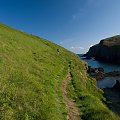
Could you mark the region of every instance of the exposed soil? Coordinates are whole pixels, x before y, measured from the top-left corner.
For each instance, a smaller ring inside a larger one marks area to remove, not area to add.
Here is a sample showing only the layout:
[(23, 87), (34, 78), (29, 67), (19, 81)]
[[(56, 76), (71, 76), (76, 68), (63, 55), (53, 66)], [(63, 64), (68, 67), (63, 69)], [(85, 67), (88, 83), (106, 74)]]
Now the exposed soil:
[(62, 91), (65, 104), (66, 104), (68, 113), (67, 114), (67, 118), (65, 119), (70, 120), (76, 120), (80, 119), (79, 114), (78, 108), (77, 108), (75, 104), (72, 100), (68, 98), (67, 91), (67, 86), (69, 82), (72, 78), (71, 77), (70, 70), (70, 66), (68, 69), (68, 73), (65, 80), (63, 81), (62, 86)]

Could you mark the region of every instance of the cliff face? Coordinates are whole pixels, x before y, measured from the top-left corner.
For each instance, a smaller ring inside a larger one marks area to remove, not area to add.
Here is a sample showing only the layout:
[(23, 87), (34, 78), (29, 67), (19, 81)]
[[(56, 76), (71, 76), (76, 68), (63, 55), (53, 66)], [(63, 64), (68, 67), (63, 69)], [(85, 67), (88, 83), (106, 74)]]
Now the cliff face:
[(120, 37), (119, 35), (117, 36), (111, 37), (100, 41), (100, 43), (91, 47), (90, 48), (86, 55), (91, 57), (95, 57), (95, 59), (109, 62), (115, 62), (120, 63)]

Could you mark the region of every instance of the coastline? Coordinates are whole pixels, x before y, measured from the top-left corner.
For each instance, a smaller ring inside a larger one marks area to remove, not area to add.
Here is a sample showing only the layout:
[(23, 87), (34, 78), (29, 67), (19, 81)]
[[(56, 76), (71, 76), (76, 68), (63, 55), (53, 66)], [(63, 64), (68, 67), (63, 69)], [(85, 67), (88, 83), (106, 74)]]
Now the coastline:
[[(114, 71), (105, 72), (104, 74), (104, 78), (100, 79), (97, 79), (97, 83), (96, 86), (100, 88), (100, 89), (104, 91), (104, 94), (103, 94), (106, 99), (106, 102), (105, 103), (110, 110), (112, 110), (112, 111), (120, 116), (120, 107), (119, 102), (120, 104), (119, 100), (120, 102), (120, 94), (119, 89), (113, 88), (113, 86), (115, 86), (117, 78), (118, 79), (120, 79), (120, 71), (118, 71), (114, 70)], [(93, 60), (94, 62), (94, 59), (84, 59), (86, 58), (82, 56), (84, 55), (79, 55), (79, 56), (83, 61), (87, 62), (87, 63), (89, 67), (89, 62), (87, 61)], [(92, 75), (92, 77), (96, 78), (96, 77), (95, 73), (94, 75)], [(110, 80), (111, 77), (111, 81), (112, 81), (110, 85), (109, 84)], [(108, 86), (104, 86), (104, 84), (108, 84), (108, 85)], [(95, 69), (97, 68), (93, 68), (91, 69)], [(100, 83), (99, 85), (97, 84)], [(104, 64), (106, 64), (105, 62)], [(96, 61), (97, 63), (97, 60)], [(89, 75), (91, 76), (90, 74)], [(108, 83), (107, 82), (108, 80)]]

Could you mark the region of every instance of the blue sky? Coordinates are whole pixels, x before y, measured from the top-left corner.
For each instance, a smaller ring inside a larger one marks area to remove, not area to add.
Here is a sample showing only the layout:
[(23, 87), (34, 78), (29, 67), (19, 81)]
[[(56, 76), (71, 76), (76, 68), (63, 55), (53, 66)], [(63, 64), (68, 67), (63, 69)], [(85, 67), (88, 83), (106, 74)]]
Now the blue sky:
[(0, 22), (1, 22), (13, 27), (29, 33), (34, 34), (52, 41), (76, 53), (84, 53), (88, 50), (90, 46), (95, 44), (99, 42), (101, 39), (115, 35), (120, 34), (120, 0), (0, 0)]

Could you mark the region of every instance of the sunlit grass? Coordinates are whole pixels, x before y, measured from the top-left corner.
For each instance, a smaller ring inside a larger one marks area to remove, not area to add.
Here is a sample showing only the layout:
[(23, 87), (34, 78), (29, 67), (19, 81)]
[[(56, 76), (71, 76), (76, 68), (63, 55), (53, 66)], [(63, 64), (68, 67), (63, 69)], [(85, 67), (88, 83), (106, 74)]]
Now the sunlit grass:
[(108, 108), (105, 104), (106, 100), (103, 96), (103, 91), (99, 89), (96, 87), (96, 83), (95, 79), (91, 78), (90, 76), (86, 75), (85, 68), (84, 64), (79, 64), (76, 66), (75, 64), (79, 62), (79, 61), (77, 58), (72, 62), (71, 67), (72, 81), (70, 82), (68, 87), (69, 97), (75, 100), (80, 111), (81, 115), (80, 117), (84, 120), (119, 120), (120, 118), (114, 113), (110, 110)]
[[(81, 113), (82, 113), (81, 117), (86, 120), (116, 120), (119, 118), (109, 110), (102, 102), (103, 98), (102, 95), (102, 91), (98, 90), (95, 86), (95, 80), (93, 80), (87, 76), (84, 64), (76, 55), (57, 45), (36, 36), (30, 35), (23, 32), (12, 29), (6, 25), (0, 24), (0, 120), (66, 120), (67, 112), (66, 107), (63, 100), (61, 86), (62, 81), (65, 79), (68, 72), (68, 64), (71, 63), (72, 80), (69, 84), (68, 91), (69, 89), (69, 96), (76, 101)], [(57, 49), (59, 49), (59, 55), (57, 50)]]

